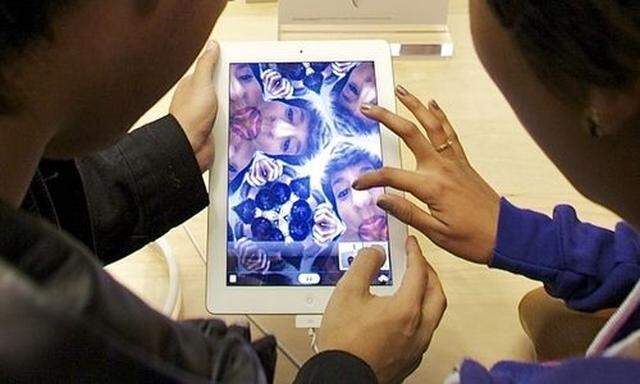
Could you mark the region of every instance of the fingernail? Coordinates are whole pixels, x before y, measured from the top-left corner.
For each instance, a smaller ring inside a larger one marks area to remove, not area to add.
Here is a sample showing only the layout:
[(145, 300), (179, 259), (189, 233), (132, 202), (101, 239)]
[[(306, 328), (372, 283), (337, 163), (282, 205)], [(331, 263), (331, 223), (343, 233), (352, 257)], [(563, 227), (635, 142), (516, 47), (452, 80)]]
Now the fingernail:
[(373, 249), (384, 255), (386, 255), (386, 251), (382, 246), (378, 245), (375, 245), (371, 247)]
[(368, 111), (372, 110), (373, 106), (369, 104), (362, 104), (361, 106), (361, 110), (364, 111)]
[(415, 236), (411, 235), (412, 236), (408, 236), (407, 239), (406, 244), (407, 248), (412, 247), (420, 247), (417, 239)]
[(379, 207), (385, 211), (389, 211), (391, 210), (391, 206), (390, 202), (389, 202), (383, 198), (379, 198), (377, 202), (378, 207)]
[(358, 190), (359, 188), (359, 180), (357, 180), (352, 183), (352, 188)]
[(440, 110), (440, 108), (436, 101), (435, 100), (431, 100), (429, 103), (429, 106), (435, 110), (438, 111)]
[(397, 85), (396, 88), (396, 92), (401, 96), (408, 96), (409, 94), (409, 93), (403, 86), (399, 85)]
[(206, 49), (208, 51), (214, 50), (218, 48), (218, 44), (217, 41), (213, 40), (211, 40), (207, 42)]

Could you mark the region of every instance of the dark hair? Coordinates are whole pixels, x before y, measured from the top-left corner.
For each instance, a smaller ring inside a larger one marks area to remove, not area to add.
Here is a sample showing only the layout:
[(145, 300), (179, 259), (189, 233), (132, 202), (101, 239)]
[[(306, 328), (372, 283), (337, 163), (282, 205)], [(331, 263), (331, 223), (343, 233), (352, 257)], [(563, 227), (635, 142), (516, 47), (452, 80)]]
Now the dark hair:
[(332, 151), (330, 157), (331, 159), (325, 167), (322, 182), (322, 187), (326, 197), (332, 205), (337, 215), (340, 216), (337, 207), (335, 196), (332, 189), (331, 180), (335, 173), (361, 162), (367, 162), (371, 164), (372, 168), (376, 169), (380, 169), (383, 165), (380, 157), (362, 148), (347, 142), (344, 142), (337, 145)]
[(331, 133), (326, 121), (316, 109), (310, 101), (303, 99), (279, 99), (274, 101), (279, 102), (305, 110), (308, 114), (309, 118), (308, 122), (309, 134), (306, 150), (304, 154), (293, 156), (281, 156), (280, 158), (294, 164), (300, 164), (311, 159), (317, 155), (320, 151), (326, 147), (331, 139)]
[(349, 137), (362, 136), (377, 133), (378, 123), (369, 119), (365, 120), (355, 115), (353, 111), (349, 110), (341, 101), (341, 95), (344, 88), (348, 82), (352, 73), (356, 69), (354, 67), (341, 79), (335, 84), (330, 93), (331, 107), (335, 128), (341, 135)]
[[(279, 102), (305, 110), (309, 116), (309, 138), (307, 144), (307, 149), (304, 155), (284, 155), (275, 157), (281, 159), (290, 163), (298, 165), (313, 158), (319, 151), (328, 145), (331, 138), (331, 134), (327, 122), (309, 100), (298, 98), (292, 99), (275, 99), (274, 102)], [(264, 84), (262, 78), (262, 72), (258, 64), (249, 64), (249, 65), (264, 94)]]
[[(20, 1), (0, 1), (0, 69), (10, 60), (12, 56), (20, 54), (25, 48), (38, 39), (43, 38), (52, 39), (52, 32), (50, 26), (51, 16), (78, 0), (22, 0)], [(18, 101), (7, 94), (7, 86), (6, 81), (0, 72), (0, 113), (6, 113), (16, 110)]]
[[(505, 28), (509, 30), (529, 63), (540, 78), (558, 94), (570, 98), (578, 98), (579, 102), (585, 103), (586, 91), (591, 87), (627, 91), (640, 76), (640, 2), (633, 0), (562, 0), (546, 1), (524, 0), (488, 0), (489, 4)], [(568, 94), (573, 88), (579, 94)]]
[(264, 93), (264, 84), (262, 80), (261, 72), (259, 64), (248, 64), (257, 82), (259, 83), (260, 87), (263, 91)]

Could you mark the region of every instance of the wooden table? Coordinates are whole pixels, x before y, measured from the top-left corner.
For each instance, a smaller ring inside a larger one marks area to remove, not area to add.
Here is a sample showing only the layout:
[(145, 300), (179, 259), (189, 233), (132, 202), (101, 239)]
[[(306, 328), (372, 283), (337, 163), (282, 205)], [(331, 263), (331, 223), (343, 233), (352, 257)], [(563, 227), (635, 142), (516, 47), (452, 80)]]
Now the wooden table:
[[(491, 185), (517, 205), (549, 213), (557, 203), (567, 203), (575, 206), (583, 219), (610, 227), (618, 220), (613, 214), (581, 197), (567, 182), (535, 145), (523, 129), (503, 97), (485, 73), (474, 52), (468, 25), (468, 9), (465, 0), (456, 0), (451, 3), (450, 26), (455, 44), (455, 55), (452, 59), (398, 60), (394, 63), (396, 80), (424, 100), (435, 98), (448, 114), (458, 132), (472, 163)], [(462, 358), (472, 357), (489, 366), (501, 359), (531, 359), (530, 345), (519, 324), (516, 307), (522, 295), (539, 284), (520, 277), (474, 265), (459, 260), (420, 237), (426, 255), (438, 270), (449, 300), (449, 309), (420, 368), (406, 383), (441, 383)], [(174, 230), (168, 236), (180, 263), (184, 298), (181, 318), (209, 317), (204, 305), (205, 271), (201, 252), (205, 249), (206, 212), (202, 212), (185, 224), (192, 235), (193, 241), (182, 226)], [(276, 4), (248, 4), (230, 3), (212, 35), (218, 40), (257, 40), (276, 39)], [(280, 356), (277, 375), (277, 383), (290, 383), (296, 372), (296, 365), (312, 356), (306, 331), (294, 329), (292, 316), (257, 316), (252, 319), (262, 330), (277, 335), (283, 351)], [(113, 273), (153, 305), (158, 306), (166, 290), (164, 268), (160, 259), (142, 251), (110, 267)], [(140, 124), (160, 117), (167, 113), (171, 92), (141, 119)], [(415, 164), (407, 149), (403, 147), (403, 162), (408, 169)], [(243, 316), (227, 318), (232, 321), (247, 321)], [(254, 334), (258, 336), (263, 333), (254, 326)]]

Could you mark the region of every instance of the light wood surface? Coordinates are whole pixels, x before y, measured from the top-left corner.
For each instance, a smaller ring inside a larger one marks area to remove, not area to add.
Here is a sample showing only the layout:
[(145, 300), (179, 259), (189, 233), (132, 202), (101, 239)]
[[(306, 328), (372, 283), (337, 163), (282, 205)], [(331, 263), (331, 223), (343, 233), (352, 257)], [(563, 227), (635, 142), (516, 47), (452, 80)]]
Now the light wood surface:
[[(455, 45), (454, 57), (446, 60), (436, 59), (395, 61), (395, 80), (424, 100), (435, 98), (448, 114), (459, 134), (472, 163), (491, 185), (517, 205), (548, 213), (559, 203), (567, 203), (576, 207), (582, 219), (610, 227), (618, 220), (614, 215), (581, 197), (547, 160), (522, 128), (506, 102), (485, 73), (474, 52), (468, 26), (468, 9), (465, 0), (453, 0), (450, 7), (450, 27)], [(502, 359), (531, 360), (530, 346), (519, 324), (516, 306), (524, 293), (540, 284), (520, 277), (463, 262), (434, 246), (425, 237), (419, 237), (426, 254), (439, 272), (449, 300), (449, 309), (420, 368), (406, 383), (440, 383), (464, 357), (472, 357), (489, 366)], [(204, 265), (198, 250), (205, 250), (206, 212), (202, 212), (186, 223), (196, 242), (192, 242), (182, 226), (169, 233), (169, 239), (180, 262), (184, 299), (181, 318), (208, 317), (204, 302)], [(276, 4), (252, 4), (230, 3), (212, 35), (218, 40), (261, 40), (274, 39), (277, 33)], [(147, 255), (143, 251), (120, 262), (110, 270), (154, 306), (162, 303), (166, 278), (161, 259)], [(289, 316), (259, 316), (254, 319), (264, 330), (277, 336), (281, 344), (298, 363), (312, 356), (306, 331), (293, 329), (293, 318)], [(281, 353), (276, 380), (279, 384), (291, 382), (296, 372), (295, 365)], [(153, 120), (167, 113), (170, 93), (140, 120), (140, 124)], [(402, 155), (405, 167), (411, 168), (415, 162), (405, 147)], [(235, 316), (228, 321), (247, 320)], [(254, 328), (256, 337), (263, 333)], [(399, 110), (406, 117), (406, 110)]]

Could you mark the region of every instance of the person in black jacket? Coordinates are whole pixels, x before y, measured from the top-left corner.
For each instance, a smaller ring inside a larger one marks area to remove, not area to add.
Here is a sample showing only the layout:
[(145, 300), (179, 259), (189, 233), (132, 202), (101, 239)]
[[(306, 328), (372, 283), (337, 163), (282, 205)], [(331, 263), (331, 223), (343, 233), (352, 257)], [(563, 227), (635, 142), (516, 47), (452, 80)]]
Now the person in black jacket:
[[(168, 116), (129, 134), (124, 134), (146, 109), (171, 88), (200, 51), (226, 1), (137, 0), (125, 1), (69, 0), (17, 2), (0, 0), (0, 382), (186, 382), (263, 383), (272, 381), (275, 364), (275, 342), (272, 336), (252, 343), (247, 329), (212, 320), (174, 322), (151, 309), (102, 271), (102, 264), (112, 262), (142, 247), (204, 208), (209, 203), (201, 175), (214, 157), (210, 133), (216, 113), (213, 73), (217, 58), (217, 45), (211, 43), (196, 65), (195, 72), (179, 84)], [(306, 363), (296, 379), (298, 383), (399, 381), (416, 368), (444, 311), (445, 299), (438, 280), (413, 238), (408, 240), (408, 268), (402, 288), (391, 298), (373, 297), (368, 285), (385, 257), (378, 250), (364, 250), (335, 291), (318, 335), (320, 354)]]

